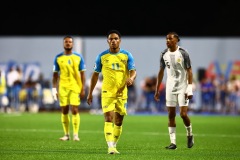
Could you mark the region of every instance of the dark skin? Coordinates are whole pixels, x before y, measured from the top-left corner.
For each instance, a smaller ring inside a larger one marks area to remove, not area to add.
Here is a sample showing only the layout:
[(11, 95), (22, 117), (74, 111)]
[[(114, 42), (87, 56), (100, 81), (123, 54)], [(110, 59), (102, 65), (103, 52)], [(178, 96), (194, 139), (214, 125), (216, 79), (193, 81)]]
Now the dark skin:
[[(63, 43), (64, 47), (64, 54), (68, 55), (72, 54), (73, 43), (73, 39), (71, 38), (65, 38)], [(53, 75), (52, 80), (52, 84), (53, 88), (57, 88), (58, 86), (59, 77), (59, 73), (58, 72), (54, 72)], [(79, 113), (78, 106), (72, 105), (71, 110), (72, 114), (75, 115), (78, 113)], [(64, 107), (61, 107), (61, 112), (64, 114), (68, 114), (69, 112), (69, 108), (70, 106), (68, 105)], [(84, 86), (85, 86), (85, 74), (84, 72), (80, 72), (81, 82), (82, 80), (82, 86)], [(80, 98), (84, 98), (85, 94), (85, 92), (84, 87), (82, 87), (82, 89), (80, 93)], [(58, 98), (58, 93), (57, 96)]]
[[(120, 47), (119, 47), (121, 42), (121, 38), (115, 33), (113, 33), (109, 35), (107, 41), (109, 45), (109, 49), (111, 53), (117, 53), (120, 51)], [(104, 116), (105, 122), (114, 122), (116, 126), (121, 126), (123, 122), (124, 116), (119, 114), (119, 113), (113, 111), (109, 111), (109, 112), (104, 113)], [(87, 97), (87, 102), (90, 106), (91, 105), (93, 97), (92, 98), (92, 93), (97, 82), (99, 77), (99, 73), (95, 72), (92, 75), (91, 80), (91, 84), (89, 89), (89, 93)], [(135, 70), (131, 70), (130, 72), (129, 70), (130, 75), (127, 79), (125, 83), (128, 86), (132, 85), (136, 77), (136, 72)], [(121, 87), (123, 88), (119, 88), (118, 93), (121, 94), (125, 86)], [(117, 105), (116, 107), (118, 107)]]
[[(168, 34), (166, 38), (166, 44), (170, 51), (173, 52), (177, 50), (178, 46), (178, 38), (173, 35), (175, 34)], [(168, 120), (169, 118), (168, 125), (170, 127), (176, 127), (176, 123), (175, 119), (176, 115), (176, 107), (174, 106), (169, 106), (171, 107), (167, 107), (168, 111)], [(156, 101), (160, 101), (159, 96), (159, 87), (162, 81), (164, 74), (164, 68), (160, 68), (159, 73), (158, 71), (157, 83), (154, 97)], [(188, 109), (188, 107), (186, 106), (181, 106), (180, 109), (180, 115), (182, 119), (185, 126), (190, 126), (191, 123), (187, 113)], [(189, 68), (185, 70), (187, 70), (188, 80), (188, 84), (192, 84), (192, 70), (193, 69)], [(185, 94), (185, 99), (192, 99), (192, 95), (188, 96), (189, 95)]]

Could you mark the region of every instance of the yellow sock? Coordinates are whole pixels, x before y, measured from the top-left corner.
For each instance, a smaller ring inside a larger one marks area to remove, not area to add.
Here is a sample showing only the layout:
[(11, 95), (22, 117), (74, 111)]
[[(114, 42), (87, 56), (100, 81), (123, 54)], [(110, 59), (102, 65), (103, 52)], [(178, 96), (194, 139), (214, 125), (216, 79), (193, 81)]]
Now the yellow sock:
[(80, 116), (78, 112), (76, 115), (72, 115), (72, 121), (73, 129), (73, 133), (74, 135), (78, 135), (80, 123)]
[(114, 147), (116, 147), (116, 145), (121, 135), (122, 131), (122, 126), (120, 126), (114, 125), (113, 134), (113, 136), (114, 140), (113, 138), (114, 143)]
[(111, 122), (105, 122), (104, 129), (104, 131), (105, 139), (108, 145), (108, 147), (113, 147), (113, 123)]
[(65, 135), (69, 135), (69, 128), (70, 118), (68, 114), (61, 114), (61, 120), (63, 128)]

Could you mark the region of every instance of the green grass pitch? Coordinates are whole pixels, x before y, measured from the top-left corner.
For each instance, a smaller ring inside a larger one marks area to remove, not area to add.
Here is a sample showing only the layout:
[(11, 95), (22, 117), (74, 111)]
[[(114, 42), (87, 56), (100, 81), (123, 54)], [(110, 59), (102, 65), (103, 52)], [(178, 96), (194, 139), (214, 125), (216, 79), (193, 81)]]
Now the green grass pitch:
[(103, 160), (107, 159), (122, 160), (150, 160), (154, 159), (159, 160), (228, 160), (240, 159), (240, 116), (220, 116), (190, 115), (193, 127), (193, 132), (195, 136), (195, 145), (189, 150), (186, 145), (186, 131), (181, 119), (178, 114), (176, 118), (177, 126), (177, 150), (166, 150), (164, 147), (170, 144), (167, 125), (167, 115), (129, 115), (124, 118), (123, 132), (118, 145), (119, 154), (115, 155), (107, 155), (107, 145), (104, 137), (103, 130), (104, 119), (102, 115), (91, 115), (87, 113), (80, 113), (81, 123), (79, 136), (81, 140), (79, 142), (69, 141), (60, 141), (59, 139), (63, 134), (62, 126), (60, 120), (60, 112), (46, 113), (48, 112), (40, 112), (42, 113), (0, 114), (0, 159), (3, 160), (89, 160)]

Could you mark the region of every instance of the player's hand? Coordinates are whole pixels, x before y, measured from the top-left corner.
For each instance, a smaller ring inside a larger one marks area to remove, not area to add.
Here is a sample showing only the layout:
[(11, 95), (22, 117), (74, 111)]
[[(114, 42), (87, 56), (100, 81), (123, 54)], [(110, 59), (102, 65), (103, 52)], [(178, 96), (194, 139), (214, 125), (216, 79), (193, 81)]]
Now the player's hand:
[(117, 94), (118, 96), (122, 96), (123, 92), (124, 88), (125, 90), (125, 84), (124, 86), (118, 89)]
[(159, 94), (159, 92), (155, 92), (154, 98), (156, 101), (160, 101)]
[(87, 97), (87, 101), (88, 105), (91, 105), (92, 103), (92, 99), (93, 99), (92, 95), (89, 94)]
[(52, 94), (55, 101), (57, 101), (58, 97), (57, 89), (56, 88), (52, 88)]
[(186, 100), (191, 99), (192, 99), (193, 95), (193, 93), (192, 84), (188, 84), (187, 88), (185, 92), (185, 98)]
[(80, 98), (83, 99), (84, 99), (85, 95), (85, 91), (86, 90), (82, 89), (80, 94)]
[(126, 81), (126, 85), (129, 86), (133, 84), (134, 80), (131, 79), (133, 78), (128, 78)]

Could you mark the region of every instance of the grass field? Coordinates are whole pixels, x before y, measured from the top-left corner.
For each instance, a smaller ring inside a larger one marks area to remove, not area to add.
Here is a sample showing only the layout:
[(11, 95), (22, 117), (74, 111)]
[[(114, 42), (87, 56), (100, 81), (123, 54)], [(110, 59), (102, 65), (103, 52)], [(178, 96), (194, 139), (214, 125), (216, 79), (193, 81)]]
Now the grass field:
[(79, 135), (81, 139), (80, 142), (68, 141), (59, 141), (59, 137), (63, 136), (62, 127), (60, 121), (60, 112), (44, 113), (4, 114), (0, 113), (0, 160), (27, 160), (31, 159), (38, 160), (93, 160), (110, 159), (133, 160), (148, 160), (152, 159), (161, 160), (213, 160), (240, 159), (240, 116), (215, 116), (191, 115), (193, 127), (193, 131), (195, 135), (195, 144), (191, 150), (186, 147), (186, 132), (181, 119), (177, 115), (177, 150), (166, 150), (164, 147), (170, 144), (167, 125), (167, 115), (127, 115), (124, 120), (123, 133), (118, 144), (118, 149), (121, 154), (111, 155), (107, 155), (107, 146), (104, 138), (103, 129), (104, 120), (102, 115), (91, 115), (87, 113), (81, 113), (81, 123)]

